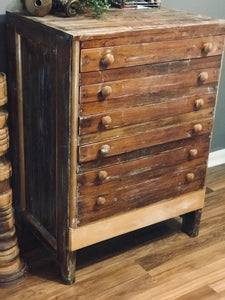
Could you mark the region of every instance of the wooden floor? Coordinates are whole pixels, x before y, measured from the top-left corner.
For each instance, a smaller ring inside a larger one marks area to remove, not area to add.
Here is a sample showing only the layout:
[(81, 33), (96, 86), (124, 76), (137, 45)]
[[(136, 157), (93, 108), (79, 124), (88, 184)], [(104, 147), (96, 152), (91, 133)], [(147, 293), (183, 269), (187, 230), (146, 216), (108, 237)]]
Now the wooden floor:
[(0, 299), (33, 300), (39, 299), (43, 300), (56, 299), (86, 299), (90, 300), (97, 299), (138, 299), (164, 300), (169, 299), (190, 300), (206, 300), (225, 299), (225, 164), (209, 169), (207, 179), (207, 190), (206, 203), (203, 213), (199, 236), (195, 238), (190, 238), (180, 231), (180, 219), (175, 219), (165, 222), (78, 251), (78, 269), (76, 273), (77, 281), (74, 286), (66, 286), (61, 283), (55, 263), (51, 256), (33, 239), (21, 244), (21, 254), (28, 265), (29, 270), (24, 281), (18, 285), (0, 290)]

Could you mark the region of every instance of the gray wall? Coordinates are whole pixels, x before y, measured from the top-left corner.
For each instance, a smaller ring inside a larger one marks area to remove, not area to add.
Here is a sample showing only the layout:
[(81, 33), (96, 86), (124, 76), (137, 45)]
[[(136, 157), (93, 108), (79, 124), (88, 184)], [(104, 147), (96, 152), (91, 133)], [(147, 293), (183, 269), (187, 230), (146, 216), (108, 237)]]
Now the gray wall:
[[(217, 18), (225, 19), (225, 0), (166, 0), (162, 0), (162, 5), (166, 7), (175, 9), (179, 10), (183, 10)], [(213, 134), (211, 148), (211, 152), (214, 151), (225, 148), (225, 60), (224, 58), (223, 63), (220, 86), (219, 89), (217, 106)]]
[[(162, 5), (171, 8), (175, 9), (188, 11), (218, 18), (225, 18), (225, 0), (162, 0)], [(211, 151), (213, 151), (225, 148), (225, 58), (224, 60), (220, 86), (219, 90), (218, 105), (217, 103), (216, 118), (213, 133), (212, 145), (211, 146)], [(5, 22), (5, 10), (14, 7), (18, 7), (20, 4), (20, 0), (0, 0), (0, 71), (3, 71), (7, 73), (7, 54), (6, 45)]]

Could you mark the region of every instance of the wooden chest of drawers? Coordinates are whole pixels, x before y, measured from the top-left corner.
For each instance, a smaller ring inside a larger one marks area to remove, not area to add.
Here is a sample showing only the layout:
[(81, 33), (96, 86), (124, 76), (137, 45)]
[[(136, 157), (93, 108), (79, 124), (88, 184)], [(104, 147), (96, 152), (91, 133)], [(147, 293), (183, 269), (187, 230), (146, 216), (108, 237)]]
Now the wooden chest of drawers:
[(10, 67), (9, 94), (13, 137), (14, 187), (18, 209), (26, 220), (57, 253), (63, 279), (68, 283), (74, 282), (75, 264), (75, 250), (151, 224), (182, 215), (183, 219), (183, 230), (192, 236), (197, 235), (201, 212), (204, 202), (204, 185), (220, 68), (225, 32), (225, 22), (165, 9), (153, 10), (110, 11), (101, 21), (83, 17), (72, 19), (49, 16), (43, 18), (31, 17), (8, 12), (8, 28)]

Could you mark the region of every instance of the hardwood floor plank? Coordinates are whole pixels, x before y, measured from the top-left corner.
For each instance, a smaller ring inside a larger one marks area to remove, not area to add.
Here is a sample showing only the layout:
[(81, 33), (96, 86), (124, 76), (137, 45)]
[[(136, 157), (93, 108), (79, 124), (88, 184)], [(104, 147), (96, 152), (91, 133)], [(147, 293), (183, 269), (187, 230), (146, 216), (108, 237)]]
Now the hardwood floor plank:
[(209, 168), (207, 172), (207, 178), (206, 183), (207, 187), (214, 191), (218, 190), (224, 187), (225, 177), (225, 164), (223, 164), (218, 166)]
[(173, 300), (188, 300), (192, 299), (205, 300), (222, 300), (222, 297), (218, 294), (212, 289), (208, 286), (204, 286), (204, 287), (198, 289), (184, 295)]
[(225, 278), (222, 278), (221, 280), (214, 282), (210, 284), (210, 287), (218, 293), (225, 292)]

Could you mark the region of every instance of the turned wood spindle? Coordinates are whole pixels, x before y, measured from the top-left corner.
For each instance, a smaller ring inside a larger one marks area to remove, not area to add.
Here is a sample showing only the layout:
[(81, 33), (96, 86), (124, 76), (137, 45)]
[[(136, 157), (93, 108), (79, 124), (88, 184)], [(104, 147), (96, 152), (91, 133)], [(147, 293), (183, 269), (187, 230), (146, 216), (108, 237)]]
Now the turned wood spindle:
[[(10, 187), (9, 179), (10, 179), (12, 172), (11, 164), (4, 156), (9, 146), (9, 137), (7, 123), (8, 113), (1, 108), (0, 111), (0, 286), (10, 285), (23, 279), (25, 271), (25, 265), (20, 261), (19, 254), (19, 250), (15, 231), (13, 210), (12, 203), (12, 191)], [(4, 105), (7, 101), (6, 77), (4, 73), (0, 73), (0, 106)]]

